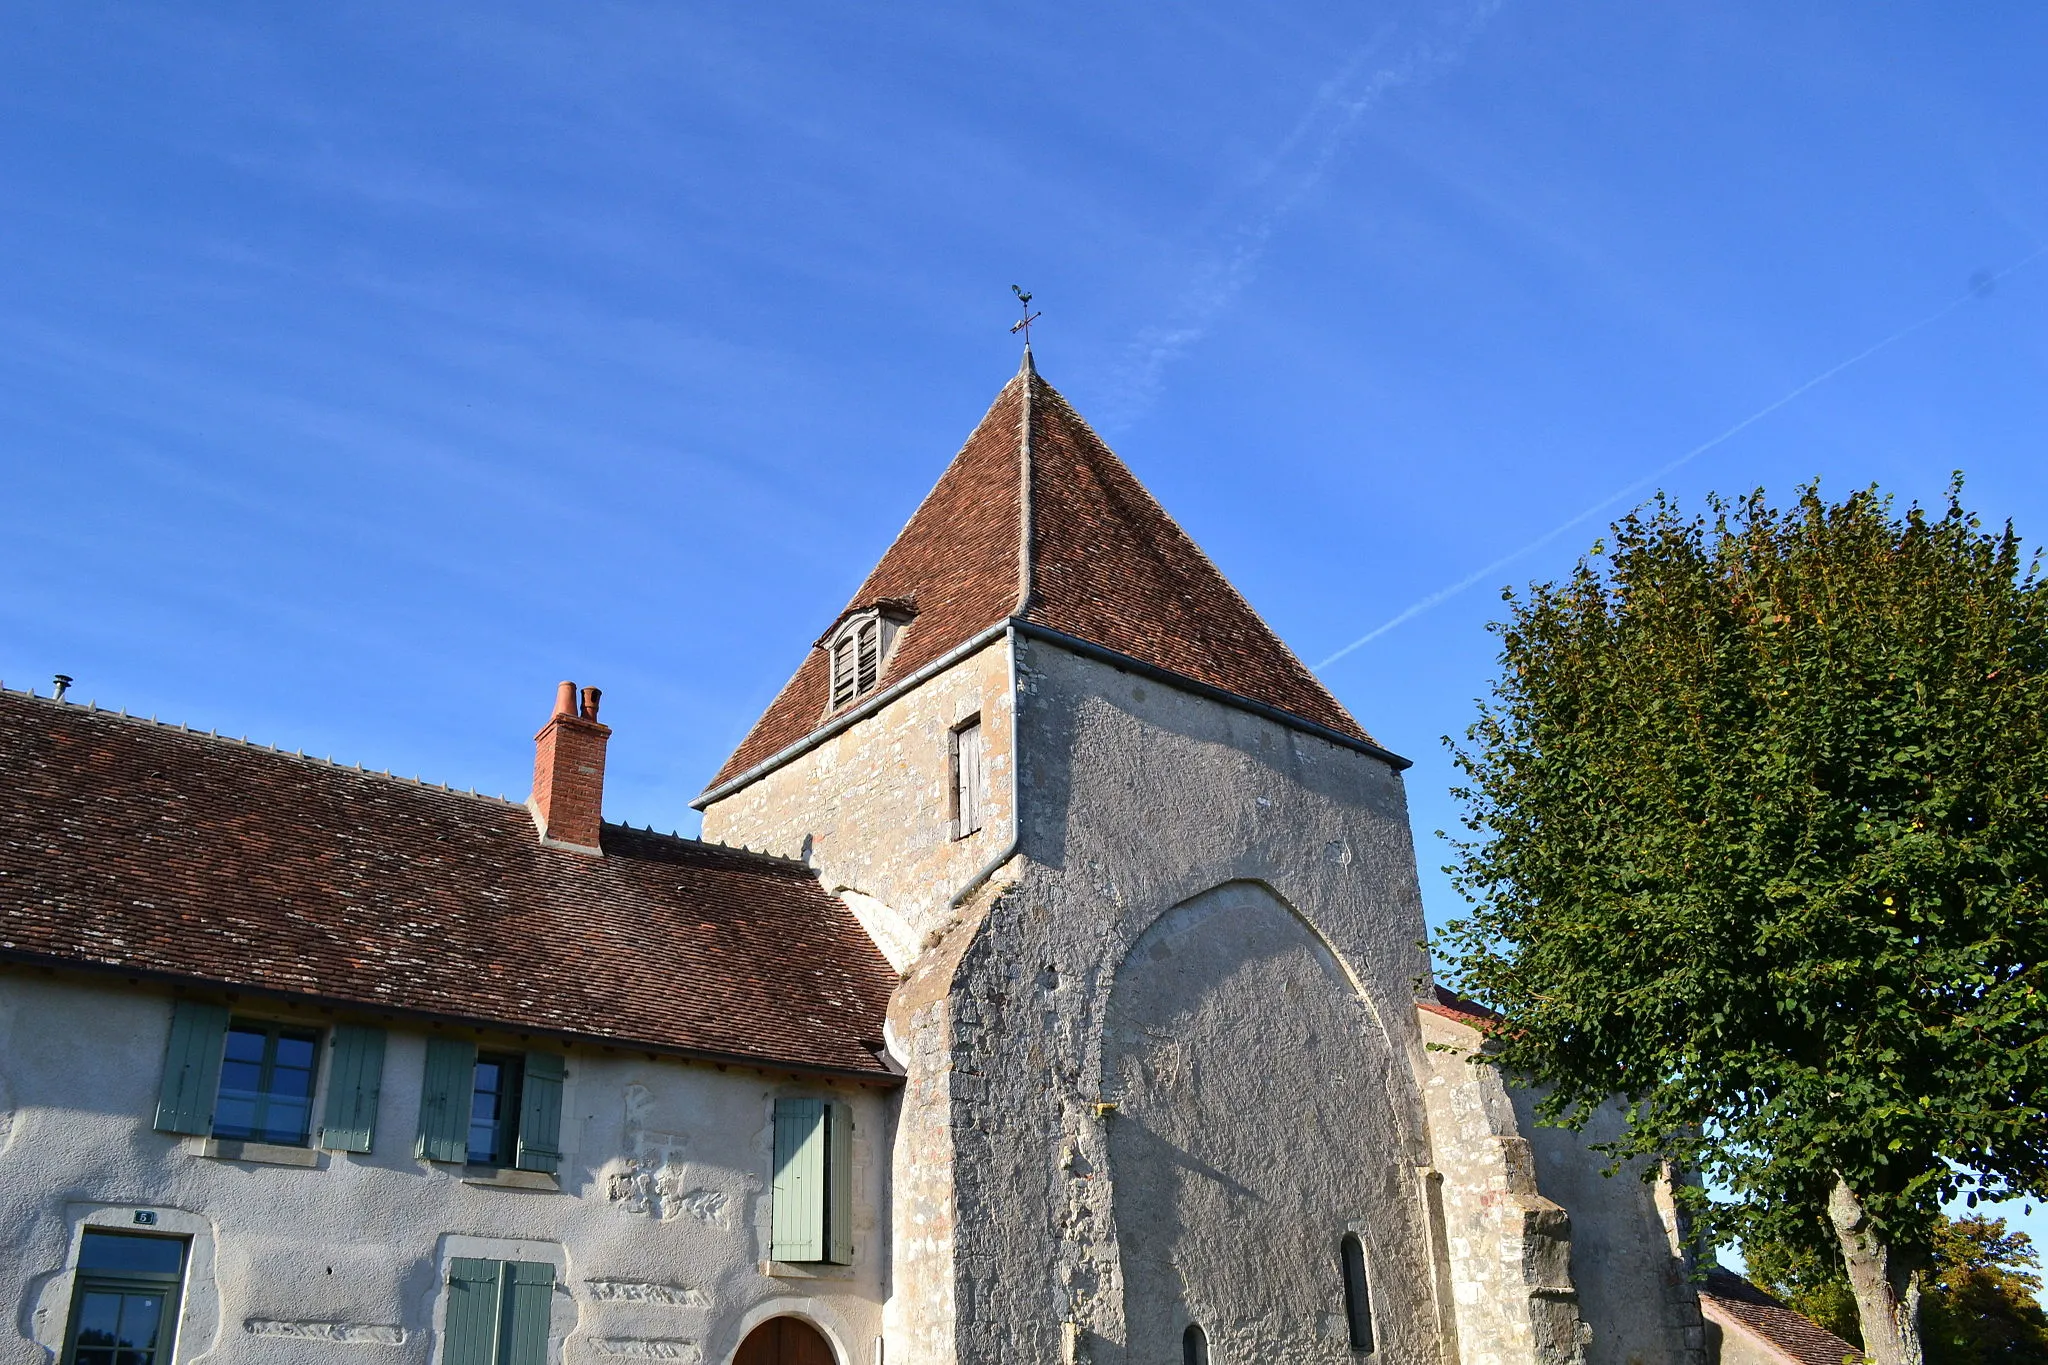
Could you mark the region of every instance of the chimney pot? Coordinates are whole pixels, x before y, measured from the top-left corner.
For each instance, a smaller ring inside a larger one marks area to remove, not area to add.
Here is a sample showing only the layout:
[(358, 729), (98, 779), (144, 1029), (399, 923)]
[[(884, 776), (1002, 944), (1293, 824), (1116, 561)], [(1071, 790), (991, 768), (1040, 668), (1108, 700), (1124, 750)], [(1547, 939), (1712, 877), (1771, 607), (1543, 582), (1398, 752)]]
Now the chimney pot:
[(596, 855), (601, 854), (602, 800), (606, 749), (610, 729), (596, 720), (600, 691), (596, 687), (582, 689), (582, 706), (579, 712), (576, 684), (563, 681), (558, 688), (554, 712), (535, 738), (536, 746), (533, 791), (528, 803), (543, 843)]

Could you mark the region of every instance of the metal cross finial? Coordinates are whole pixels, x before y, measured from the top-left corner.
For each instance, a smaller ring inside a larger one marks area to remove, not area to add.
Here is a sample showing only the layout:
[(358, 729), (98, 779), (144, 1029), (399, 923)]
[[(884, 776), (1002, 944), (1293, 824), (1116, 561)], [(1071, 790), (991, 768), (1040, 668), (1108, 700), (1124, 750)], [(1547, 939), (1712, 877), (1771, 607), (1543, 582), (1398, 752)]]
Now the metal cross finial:
[(1029, 308), (1033, 295), (1013, 283), (1012, 290), (1018, 299), (1023, 316), (1011, 326), (1010, 331), (1012, 335), (1022, 332), (1027, 350), (1030, 343), (1030, 327), (1042, 313), (1031, 312)]

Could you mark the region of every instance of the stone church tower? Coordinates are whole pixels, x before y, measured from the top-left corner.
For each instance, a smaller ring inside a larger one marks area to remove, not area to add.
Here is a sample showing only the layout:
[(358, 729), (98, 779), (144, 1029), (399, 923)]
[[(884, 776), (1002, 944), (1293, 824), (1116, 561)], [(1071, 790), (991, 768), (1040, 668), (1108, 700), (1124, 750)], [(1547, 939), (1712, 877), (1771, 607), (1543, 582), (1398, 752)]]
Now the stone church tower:
[(701, 798), (706, 839), (805, 860), (846, 901), (899, 972), (885, 1042), (907, 1074), (890, 1139), (888, 1363), (1334, 1361), (1692, 1361), (1700, 1319), (1668, 1212), (1653, 1185), (1600, 1178), (1575, 1137), (1531, 1130), (1526, 1101), (1440, 1045), (1476, 1047), (1473, 1015), (1433, 991), (1401, 773), (1408, 763), (1375, 742), (1279, 640), (1030, 362), (1025, 361), (879, 564)]

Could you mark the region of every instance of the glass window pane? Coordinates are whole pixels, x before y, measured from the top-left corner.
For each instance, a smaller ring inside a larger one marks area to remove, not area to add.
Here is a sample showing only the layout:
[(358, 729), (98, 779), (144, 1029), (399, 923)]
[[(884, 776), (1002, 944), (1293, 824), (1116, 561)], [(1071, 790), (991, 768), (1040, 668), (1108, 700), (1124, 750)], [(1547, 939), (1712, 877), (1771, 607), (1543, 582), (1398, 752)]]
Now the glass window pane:
[(117, 1365), (115, 1351), (109, 1347), (92, 1347), (81, 1345), (74, 1355), (75, 1365)]
[(123, 1308), (121, 1316), (118, 1345), (149, 1350), (154, 1347), (162, 1302), (161, 1294), (123, 1294)]
[(266, 1141), (293, 1144), (303, 1142), (307, 1135), (308, 1106), (302, 1101), (273, 1099), (267, 1110), (263, 1136)]
[(260, 1090), (261, 1078), (260, 1064), (244, 1061), (231, 1060), (224, 1062), (221, 1073), (222, 1089), (252, 1094)]
[(313, 1073), (310, 1069), (279, 1067), (274, 1070), (270, 1090), (273, 1096), (300, 1098), (310, 1096), (313, 1085)]
[(268, 1039), (267, 1032), (243, 1027), (231, 1028), (227, 1036), (225, 1056), (228, 1060), (260, 1064)]
[(79, 1305), (77, 1340), (80, 1345), (111, 1346), (117, 1341), (122, 1295), (114, 1292), (86, 1292)]
[(256, 1120), (256, 1104), (253, 1097), (223, 1093), (218, 1100), (213, 1130), (214, 1136), (235, 1139), (245, 1139), (254, 1136)]
[(79, 1260), (79, 1269), (137, 1273), (178, 1274), (182, 1267), (184, 1244), (183, 1239), (97, 1232), (88, 1230), (84, 1235)]
[(310, 1069), (313, 1065), (316, 1044), (311, 1036), (302, 1034), (280, 1034), (277, 1042), (276, 1061), (280, 1067)]

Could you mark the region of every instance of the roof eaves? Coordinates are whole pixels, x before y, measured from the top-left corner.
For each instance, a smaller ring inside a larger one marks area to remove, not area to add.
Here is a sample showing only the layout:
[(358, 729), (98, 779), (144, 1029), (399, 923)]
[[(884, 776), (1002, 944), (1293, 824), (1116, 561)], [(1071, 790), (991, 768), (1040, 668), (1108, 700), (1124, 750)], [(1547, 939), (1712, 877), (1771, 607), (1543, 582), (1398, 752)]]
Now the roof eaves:
[(735, 1065), (896, 1085), (904, 1078), (884, 1053), (877, 1053), (879, 1067), (872, 1070), (788, 1059), (770, 1054), (699, 1048), (635, 1037), (552, 1028), (521, 1021), (478, 1015), (451, 1014), (316, 992), (300, 992), (137, 967), (129, 964), (38, 954), (0, 944), (0, 960), (52, 970), (71, 970), (97, 975), (117, 975), (130, 980), (255, 997), (278, 1002), (307, 1003), (425, 1024), (488, 1028), (514, 1034), (635, 1050), (714, 1065)]

